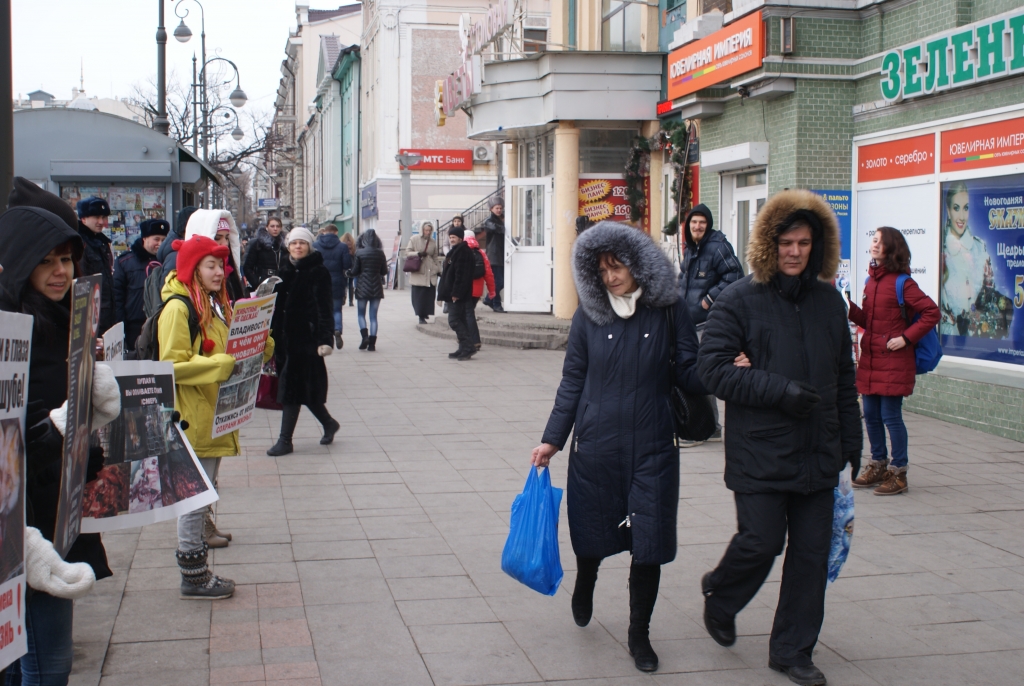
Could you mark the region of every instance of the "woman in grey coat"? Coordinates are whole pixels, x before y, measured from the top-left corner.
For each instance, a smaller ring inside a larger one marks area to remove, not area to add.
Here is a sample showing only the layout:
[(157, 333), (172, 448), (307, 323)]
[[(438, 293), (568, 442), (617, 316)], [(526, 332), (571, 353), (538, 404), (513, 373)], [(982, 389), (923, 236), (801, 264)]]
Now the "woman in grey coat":
[(408, 273), (411, 290), (411, 298), (414, 311), (418, 317), (421, 324), (426, 323), (427, 317), (435, 315), (436, 288), (437, 280), (440, 270), (437, 241), (433, 236), (433, 225), (429, 222), (423, 222), (420, 228), (422, 233), (411, 238), (406, 249), (406, 259), (418, 255), (421, 259), (420, 270)]

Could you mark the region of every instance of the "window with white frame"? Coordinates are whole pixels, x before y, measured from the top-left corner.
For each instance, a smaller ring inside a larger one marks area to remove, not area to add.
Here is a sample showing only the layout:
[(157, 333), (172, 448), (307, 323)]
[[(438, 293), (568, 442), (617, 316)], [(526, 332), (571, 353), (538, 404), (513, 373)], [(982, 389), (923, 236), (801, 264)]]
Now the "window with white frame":
[(602, 0), (602, 49), (606, 51), (624, 51), (637, 52), (641, 51), (641, 3), (630, 0)]

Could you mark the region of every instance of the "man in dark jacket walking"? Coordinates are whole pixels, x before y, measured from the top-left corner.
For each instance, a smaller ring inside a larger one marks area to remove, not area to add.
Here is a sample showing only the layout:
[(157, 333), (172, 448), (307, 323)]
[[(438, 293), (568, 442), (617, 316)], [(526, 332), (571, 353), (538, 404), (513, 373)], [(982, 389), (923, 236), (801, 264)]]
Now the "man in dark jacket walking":
[(324, 266), (330, 274), (332, 283), (332, 290), (334, 326), (333, 336), (336, 349), (342, 349), (343, 345), (342, 334), (343, 330), (342, 311), (345, 299), (345, 293), (348, 279), (346, 273), (352, 266), (351, 256), (346, 245), (339, 240), (337, 227), (333, 224), (326, 224), (313, 246), (322, 256)]
[(486, 237), (486, 246), (485, 251), (492, 268), (495, 285), (495, 293), (490, 292), (483, 302), (497, 312), (504, 312), (501, 302), (501, 292), (504, 286), (504, 260), (505, 226), (503, 216), (503, 201), (499, 198), (493, 198), (489, 203), (491, 213), (485, 221), (474, 230), (477, 240), (482, 242), (484, 233)]
[[(721, 292), (730, 284), (743, 277), (743, 271), (730, 243), (722, 232), (713, 229), (714, 224), (712, 212), (704, 204), (698, 204), (688, 214), (684, 223), (685, 251), (683, 255), (679, 278), (680, 293), (697, 328), (698, 338), (702, 336), (708, 311)], [(719, 422), (717, 400), (713, 397), (709, 397), (716, 419), (716, 430), (710, 441), (721, 441), (721, 427)], [(701, 442), (681, 442), (681, 447), (693, 447)]]
[(795, 684), (825, 685), (825, 678), (811, 660), (822, 622), (833, 515), (833, 490), (847, 461), (858, 471), (863, 440), (850, 335), (842, 295), (828, 283), (834, 278), (839, 260), (838, 223), (828, 204), (817, 195), (803, 190), (778, 193), (765, 204), (755, 223), (747, 253), (751, 274), (721, 292), (709, 314), (699, 354), (698, 369), (705, 386), (726, 402), (725, 482), (736, 498), (738, 529), (717, 568), (702, 578), (706, 628), (719, 645), (730, 646), (736, 641), (735, 616), (759, 590), (789, 536), (779, 598), (769, 648), (769, 667), (787, 674)]
[(266, 228), (261, 228), (251, 242), (243, 260), (242, 270), (251, 288), (255, 290), (265, 279), (278, 274), (288, 259), (287, 250), (284, 243), (283, 226), (280, 219), (276, 217), (269, 217)]
[(464, 228), (452, 226), (448, 233), (451, 249), (445, 257), (442, 272), (437, 289), (438, 300), (449, 303), (448, 310), (448, 320), (450, 328), (456, 333), (459, 345), (459, 349), (448, 356), (461, 361), (470, 359), (476, 351), (470, 335), (466, 320), (466, 309), (472, 301), (473, 277), (475, 260), (472, 249), (464, 242)]
[(156, 256), (162, 243), (170, 231), (170, 224), (164, 219), (146, 219), (140, 225), (141, 237), (134, 242), (129, 251), (119, 257), (115, 262), (113, 278), (114, 288), (115, 314), (117, 321), (124, 322), (125, 338), (125, 350), (135, 350), (136, 342), (146, 318), (144, 307), (144, 294), (146, 280), (152, 268), (162, 268), (156, 260)]
[(98, 332), (102, 334), (116, 323), (113, 295), (113, 256), (110, 239), (102, 232), (108, 225), (110, 209), (106, 199), (93, 196), (79, 201), (76, 207), (79, 219), (78, 232), (84, 243), (84, 252), (81, 262), (82, 274), (86, 276), (98, 274), (102, 276), (100, 321)]

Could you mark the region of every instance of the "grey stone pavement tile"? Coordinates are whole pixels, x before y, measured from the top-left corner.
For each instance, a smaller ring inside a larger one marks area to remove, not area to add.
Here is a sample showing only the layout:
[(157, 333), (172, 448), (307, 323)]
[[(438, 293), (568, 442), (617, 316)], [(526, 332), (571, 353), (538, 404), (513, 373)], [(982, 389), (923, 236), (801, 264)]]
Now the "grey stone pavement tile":
[[(211, 603), (178, 599), (174, 521), (103, 536), (114, 575), (76, 603), (74, 686), (252, 683), (348, 685), (560, 684), (566, 686), (781, 686), (789, 680), (767, 668), (767, 649), (783, 565), (776, 563), (763, 588), (737, 619), (739, 640), (730, 650), (713, 643), (703, 628), (699, 577), (717, 563), (735, 529), (734, 501), (722, 482), (722, 443), (711, 443), (682, 451), (677, 560), (665, 568), (650, 635), (661, 660), (657, 674), (638, 674), (627, 651), (629, 555), (614, 556), (602, 564), (591, 625), (580, 630), (571, 620), (570, 601), (576, 570), (563, 506), (559, 544), (565, 576), (556, 597), (541, 596), (511, 579), (499, 569), (512, 501), (526, 480), (528, 452), (540, 439), (559, 379), (563, 353), (486, 347), (469, 363), (448, 361), (450, 342), (418, 334), (405, 294), (389, 294), (382, 306), (377, 353), (369, 354), (350, 346), (326, 359), (332, 383), (327, 407), (343, 425), (332, 446), (319, 446), (320, 428), (304, 410), (296, 432), (296, 453), (277, 459), (264, 455), (277, 433), (279, 413), (262, 411), (242, 433), (243, 454), (222, 463), (218, 526), (235, 534), (230, 547), (212, 552), (215, 571), (239, 583), (235, 598)], [(827, 596), (825, 623), (813, 657), (835, 686), (1019, 684), (1024, 660), (1024, 445), (908, 413), (912, 465), (910, 493), (891, 499), (856, 493), (856, 528), (850, 560)], [(552, 463), (552, 482), (564, 486), (567, 471), (563, 452)]]

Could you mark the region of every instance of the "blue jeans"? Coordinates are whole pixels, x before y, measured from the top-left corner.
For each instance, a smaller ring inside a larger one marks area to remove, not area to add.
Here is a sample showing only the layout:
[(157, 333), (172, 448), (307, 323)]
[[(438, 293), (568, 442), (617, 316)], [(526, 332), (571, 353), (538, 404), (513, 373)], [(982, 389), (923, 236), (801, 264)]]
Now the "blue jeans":
[[(357, 299), (357, 318), (360, 330), (369, 328), (369, 336), (376, 336), (378, 327), (377, 318), (378, 308), (379, 310), (380, 299), (365, 300), (363, 299)], [(369, 304), (369, 327), (367, 327), (366, 316), (367, 304)]]
[(6, 668), (6, 686), (66, 686), (72, 668), (73, 652), (72, 628), (74, 600), (54, 597), (40, 592), (32, 592), (26, 602), (26, 622), (28, 653)]
[(342, 309), (345, 303), (344, 293), (341, 298), (337, 298), (333, 299), (333, 308), (335, 331), (340, 333), (343, 331), (342, 320)]
[(891, 466), (898, 468), (906, 468), (908, 464), (908, 435), (902, 416), (902, 396), (863, 395), (864, 420), (871, 448), (872, 460), (882, 461), (887, 458), (885, 431), (887, 428), (892, 446), (892, 454)]

